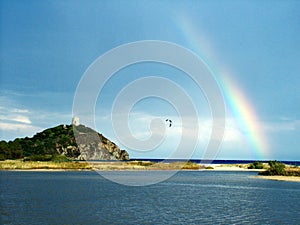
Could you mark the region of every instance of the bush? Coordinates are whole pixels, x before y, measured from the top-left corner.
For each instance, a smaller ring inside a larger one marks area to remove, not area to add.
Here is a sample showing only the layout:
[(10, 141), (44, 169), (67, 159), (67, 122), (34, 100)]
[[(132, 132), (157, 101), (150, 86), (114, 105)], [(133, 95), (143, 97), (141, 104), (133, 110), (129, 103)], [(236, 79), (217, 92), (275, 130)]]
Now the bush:
[(73, 161), (66, 156), (64, 155), (54, 155), (53, 157), (52, 155), (51, 161), (56, 162), (68, 162)]
[(32, 155), (29, 157), (24, 158), (24, 161), (51, 161), (52, 157), (52, 155), (48, 155), (48, 154), (46, 155)]
[(68, 162), (72, 161), (71, 159), (64, 155), (57, 155), (59, 154), (52, 155), (49, 154), (45, 155), (32, 155), (29, 157), (24, 157), (23, 161), (45, 161), (62, 162)]
[(200, 169), (200, 165), (192, 162), (190, 161), (188, 161), (184, 164), (186, 165), (183, 165), (182, 169), (185, 169), (196, 170)]
[(300, 170), (289, 170), (284, 172), (287, 174), (285, 175), (290, 176), (299, 176), (300, 178)]
[(286, 175), (285, 166), (286, 165), (282, 163), (277, 161), (270, 161), (268, 162), (269, 166), (269, 169), (266, 171), (260, 173), (260, 174), (265, 175)]
[(249, 169), (263, 169), (264, 167), (263, 163), (261, 162), (255, 162), (251, 164), (250, 164), (248, 168)]
[(206, 169), (213, 169), (215, 168), (211, 166), (207, 166), (207, 167), (204, 168)]
[(2, 153), (0, 153), (0, 161), (4, 161), (6, 159), (4, 154)]

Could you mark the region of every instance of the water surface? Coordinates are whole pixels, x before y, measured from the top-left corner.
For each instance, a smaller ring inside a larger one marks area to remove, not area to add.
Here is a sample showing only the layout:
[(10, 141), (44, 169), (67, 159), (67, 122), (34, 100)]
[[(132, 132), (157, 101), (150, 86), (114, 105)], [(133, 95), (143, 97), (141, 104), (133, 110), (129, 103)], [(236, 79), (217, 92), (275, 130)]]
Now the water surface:
[[(300, 218), (299, 206), (300, 200), (300, 183), (258, 179), (252, 178), (258, 173), (254, 172), (196, 171), (182, 171), (164, 182), (149, 186), (134, 187), (117, 184), (105, 179), (95, 172), (32, 172), (0, 171), (1, 179), (0, 187), (1, 215), (1, 223), (6, 224), (299, 224)], [(119, 171), (117, 172), (106, 172), (116, 175), (129, 177), (138, 175), (135, 171), (131, 172)], [(139, 175), (149, 176), (149, 172), (139, 172)]]

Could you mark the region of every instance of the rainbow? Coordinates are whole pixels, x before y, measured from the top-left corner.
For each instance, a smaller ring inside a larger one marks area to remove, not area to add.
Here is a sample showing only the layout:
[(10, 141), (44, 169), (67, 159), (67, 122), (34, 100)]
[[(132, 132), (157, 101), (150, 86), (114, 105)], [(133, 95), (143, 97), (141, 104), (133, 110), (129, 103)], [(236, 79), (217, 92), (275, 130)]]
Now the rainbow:
[(199, 56), (210, 68), (210, 69), (221, 88), (225, 101), (226, 107), (232, 114), (239, 127), (242, 131), (249, 144), (250, 150), (255, 159), (265, 159), (269, 158), (269, 147), (267, 138), (263, 131), (262, 127), (259, 123), (259, 118), (256, 113), (254, 105), (250, 103), (243, 91), (238, 84), (234, 82), (233, 77), (231, 73), (225, 73), (224, 71), (220, 70), (221, 66), (211, 66), (207, 57), (212, 58), (216, 58), (215, 53), (208, 39), (204, 36), (199, 34), (190, 21), (187, 20), (187, 17), (181, 17), (178, 21), (180, 31), (185, 41), (185, 45)]
[(241, 128), (249, 143), (255, 158), (260, 159), (265, 159), (269, 157), (269, 153), (268, 149), (269, 149), (267, 138), (259, 124), (259, 119), (255, 111), (254, 107), (246, 97), (243, 91), (239, 87), (233, 80), (230, 76), (223, 76), (224, 77), (219, 79), (221, 86), (225, 99), (226, 104), (232, 113), (235, 119), (238, 123), (240, 128)]

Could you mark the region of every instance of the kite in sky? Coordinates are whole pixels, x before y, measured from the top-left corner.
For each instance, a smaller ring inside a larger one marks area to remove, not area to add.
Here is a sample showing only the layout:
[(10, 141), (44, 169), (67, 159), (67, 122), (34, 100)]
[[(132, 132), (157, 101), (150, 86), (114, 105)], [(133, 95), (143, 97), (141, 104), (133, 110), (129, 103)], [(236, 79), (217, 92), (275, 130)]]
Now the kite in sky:
[(168, 123), (169, 123), (169, 127), (173, 126), (172, 125), (172, 120), (168, 119), (164, 120)]

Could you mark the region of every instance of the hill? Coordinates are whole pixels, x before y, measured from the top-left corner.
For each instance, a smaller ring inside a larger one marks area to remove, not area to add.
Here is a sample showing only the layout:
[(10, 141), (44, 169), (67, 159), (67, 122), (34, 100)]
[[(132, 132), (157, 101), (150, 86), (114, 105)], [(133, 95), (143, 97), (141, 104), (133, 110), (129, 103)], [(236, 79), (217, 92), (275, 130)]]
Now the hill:
[(64, 156), (74, 160), (129, 160), (129, 156), (126, 150), (122, 150), (114, 143), (99, 133), (90, 128), (83, 125), (74, 126), (70, 125), (61, 125), (47, 129), (34, 135), (32, 138), (27, 137), (23, 138), (17, 138), (13, 141), (8, 142), (4, 141), (0, 142), (0, 160), (11, 159), (18, 159), (23, 158), (31, 160), (50, 160), (59, 156)]

